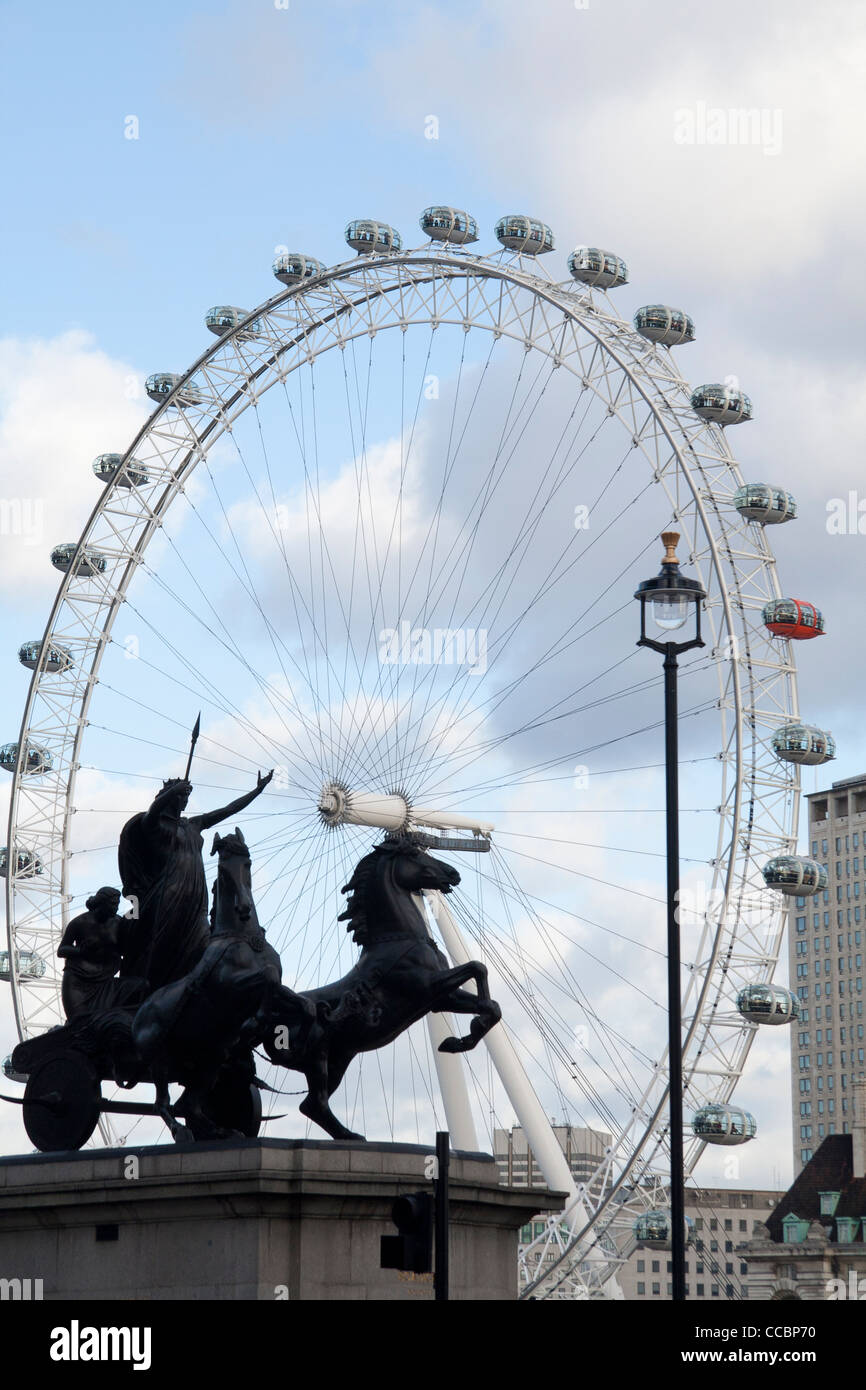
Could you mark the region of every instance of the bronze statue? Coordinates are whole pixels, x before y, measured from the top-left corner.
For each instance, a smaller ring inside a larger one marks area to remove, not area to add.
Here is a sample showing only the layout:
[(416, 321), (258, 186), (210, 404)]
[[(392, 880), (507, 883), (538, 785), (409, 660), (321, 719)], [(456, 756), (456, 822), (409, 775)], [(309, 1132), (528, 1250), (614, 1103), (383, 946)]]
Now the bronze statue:
[[(292, 1026), (292, 1018), (275, 1019), (279, 1026), (261, 1041), (271, 1061), (305, 1074), (309, 1090), (298, 1109), (336, 1139), (360, 1139), (364, 1137), (347, 1129), (329, 1108), (329, 1100), (356, 1054), (384, 1047), (430, 1011), (472, 1015), (469, 1036), (445, 1038), (438, 1050), (445, 1052), (470, 1051), (501, 1018), (501, 1007), (490, 997), (485, 964), (474, 960), (453, 968), (430, 936), (426, 919), (413, 898), (424, 889), (448, 893), (461, 881), (457, 870), (424, 851), (410, 837), (393, 834), (360, 860), (344, 893), (350, 894), (346, 911), (340, 917), (362, 949), (356, 965), (340, 980), (300, 994), (317, 1005), (317, 1023), (311, 1030)], [(471, 980), (476, 983), (477, 994), (463, 988)]]
[[(104, 887), (87, 900), (87, 911), (68, 924), (58, 953), (65, 961), (62, 992), (67, 1024), (20, 1043), (11, 1055), (13, 1069), (28, 1076), (23, 1102), (25, 1128), (37, 1148), (47, 1152), (84, 1145), (104, 1112), (161, 1115), (178, 1141), (257, 1134), (261, 1121), (261, 1082), (256, 1081), (253, 1049), (260, 1044), (274, 1063), (305, 1074), (308, 1090), (299, 1110), (334, 1138), (359, 1139), (331, 1112), (329, 1101), (356, 1055), (383, 1047), (431, 1011), (471, 1015), (469, 1035), (446, 1038), (439, 1050), (455, 1053), (473, 1048), (502, 1016), (489, 994), (486, 966), (475, 960), (453, 968), (432, 938), (416, 896), (425, 890), (447, 893), (461, 881), (457, 870), (427, 853), (411, 835), (390, 834), (359, 861), (347, 886), (348, 906), (341, 916), (361, 950), (356, 964), (342, 979), (298, 994), (282, 984), (282, 963), (260, 926), (252, 896), (250, 855), (241, 831), (214, 839), (212, 851), (219, 859), (210, 920), (202, 852), (204, 831), (248, 807), (274, 776), (258, 774), (255, 788), (217, 811), (184, 817), (192, 788), (188, 777), (200, 722), (196, 723), (184, 778), (167, 780), (147, 811), (128, 820), (120, 835), (119, 863), (124, 893), (136, 903), (137, 915), (120, 918), (118, 889)], [(99, 1083), (108, 1078), (128, 1087), (150, 1081), (157, 1089), (156, 1106), (102, 1100)], [(171, 1105), (169, 1083), (184, 1085), (181, 1101)], [(464, 988), (474, 980), (477, 994)]]
[(137, 901), (138, 914), (122, 966), (122, 975), (144, 976), (155, 989), (187, 975), (200, 959), (211, 937), (207, 912), (207, 890), (202, 856), (203, 832), (245, 809), (268, 786), (274, 773), (258, 774), (256, 788), (217, 810), (189, 817), (183, 815), (193, 788), (186, 778), (167, 780), (147, 811), (130, 818), (121, 832), (118, 859), (124, 894)]
[(86, 901), (87, 910), (68, 923), (57, 953), (65, 961), (61, 990), (62, 1002), (68, 1021), (140, 1001), (144, 993), (144, 980), (129, 974), (124, 980), (115, 978), (120, 969), (132, 922), (117, 914), (121, 894), (116, 888), (104, 887)]
[[(156, 1107), (176, 1139), (188, 1137), (175, 1117), (183, 1114), (195, 1138), (218, 1138), (241, 1129), (222, 1126), (207, 1113), (208, 1098), (225, 1068), (244, 1070), (245, 1059), (261, 1033), (265, 1032), (273, 1011), (297, 1024), (303, 1036), (316, 1016), (313, 1004), (281, 984), (282, 963), (277, 952), (267, 943), (252, 899), (249, 850), (237, 826), (233, 835), (215, 836), (211, 854), (219, 854), (219, 866), (213, 890), (212, 934), (200, 960), (188, 975), (153, 992), (137, 1012), (133, 1024), (133, 1038), (139, 1057), (148, 1065), (157, 1089)], [(180, 1081), (187, 1088), (173, 1114), (169, 1104), (169, 1080)]]

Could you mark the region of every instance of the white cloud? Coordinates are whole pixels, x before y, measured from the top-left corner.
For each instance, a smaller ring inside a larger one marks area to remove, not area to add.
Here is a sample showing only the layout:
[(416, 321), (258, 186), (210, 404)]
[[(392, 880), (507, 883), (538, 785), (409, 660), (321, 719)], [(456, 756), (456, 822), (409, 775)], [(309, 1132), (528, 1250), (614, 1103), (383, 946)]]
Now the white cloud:
[(125, 452), (145, 413), (140, 372), (100, 351), (91, 335), (75, 329), (50, 340), (0, 339), (0, 500), (3, 504), (0, 580), (14, 592), (25, 587), (30, 596), (51, 594), (60, 579), (48, 560), (51, 548), (60, 541), (77, 540), (101, 487), (90, 469), (93, 458), (101, 452)]
[[(517, 193), (521, 210), (546, 217), (566, 237), (600, 243), (643, 263), (736, 276), (736, 285), (766, 278), (770, 261), (792, 271), (816, 257), (838, 229), (863, 219), (865, 170), (853, 147), (862, 123), (862, 85), (866, 51), (859, 12), (852, 6), (754, 5), (735, 0), (723, 10), (686, 11), (670, 2), (643, 6), (608, 1), (582, 9), (563, 3), (528, 7), (519, 0), (487, 0), (445, 23), (437, 6), (422, 6), (375, 61), (387, 113), (410, 130), (421, 131), (421, 108), (441, 114), (440, 142), (459, 143), (461, 156), (479, 166), (485, 182), (500, 181), (504, 213)], [(727, 119), (721, 132), (733, 144), (677, 143), (677, 113), (695, 112), (698, 139), (712, 109), (765, 112), (757, 143), (741, 143), (741, 121)]]

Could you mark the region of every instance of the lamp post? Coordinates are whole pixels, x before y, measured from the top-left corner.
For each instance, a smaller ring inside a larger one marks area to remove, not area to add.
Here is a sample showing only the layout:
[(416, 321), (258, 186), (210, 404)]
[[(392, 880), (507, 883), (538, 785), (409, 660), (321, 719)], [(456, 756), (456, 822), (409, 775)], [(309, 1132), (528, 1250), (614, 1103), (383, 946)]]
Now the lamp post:
[[(666, 531), (660, 537), (666, 549), (659, 575), (640, 584), (635, 594), (641, 609), (641, 634), (637, 645), (648, 647), (664, 656), (666, 804), (668, 1009), (669, 1035), (669, 1099), (670, 1107), (672, 1300), (685, 1300), (685, 1212), (684, 1207), (681, 973), (678, 911), (679, 903), (678, 749), (677, 744), (677, 689), (678, 655), (703, 645), (700, 629), (701, 604), (706, 594), (699, 582), (681, 576), (676, 551), (679, 533)], [(649, 601), (656, 626), (665, 634), (682, 629), (693, 614), (695, 635), (685, 641), (658, 641), (646, 635), (646, 608)]]

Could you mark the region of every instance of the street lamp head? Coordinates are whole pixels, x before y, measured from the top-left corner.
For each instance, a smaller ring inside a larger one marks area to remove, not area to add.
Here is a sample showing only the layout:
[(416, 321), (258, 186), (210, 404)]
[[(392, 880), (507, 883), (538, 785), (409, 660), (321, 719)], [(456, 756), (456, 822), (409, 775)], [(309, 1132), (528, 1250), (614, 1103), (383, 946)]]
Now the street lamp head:
[(652, 616), (658, 628), (665, 632), (675, 631), (685, 624), (693, 607), (699, 616), (700, 603), (707, 596), (699, 582), (684, 577), (680, 573), (676, 550), (680, 533), (669, 531), (661, 534), (661, 539), (665, 546), (665, 552), (658, 575), (640, 584), (634, 596), (641, 602), (642, 637), (645, 631), (645, 609), (647, 601), (651, 603)]

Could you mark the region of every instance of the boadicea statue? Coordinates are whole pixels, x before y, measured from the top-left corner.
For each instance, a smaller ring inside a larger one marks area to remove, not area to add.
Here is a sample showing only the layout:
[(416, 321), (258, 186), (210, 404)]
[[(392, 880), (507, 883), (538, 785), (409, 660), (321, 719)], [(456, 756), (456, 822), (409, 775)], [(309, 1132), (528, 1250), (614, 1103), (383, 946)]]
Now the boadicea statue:
[[(105, 886), (86, 901), (87, 911), (69, 922), (57, 952), (64, 961), (62, 997), (67, 1023), (18, 1044), (11, 1056), (11, 1070), (27, 1079), (21, 1105), (28, 1138), (42, 1151), (77, 1149), (91, 1137), (103, 1113), (160, 1114), (177, 1142), (256, 1135), (262, 1122), (261, 1083), (255, 1074), (254, 1049), (261, 1046), (274, 1063), (303, 1074), (308, 1087), (300, 1111), (336, 1139), (359, 1139), (330, 1111), (329, 1100), (356, 1055), (385, 1046), (430, 1011), (472, 1015), (468, 1036), (446, 1038), (439, 1050), (457, 1052), (473, 1048), (502, 1015), (489, 995), (486, 966), (476, 961), (452, 968), (429, 934), (426, 918), (412, 897), (425, 889), (449, 893), (461, 876), (406, 834), (389, 835), (360, 860), (343, 892), (350, 896), (341, 917), (361, 950), (355, 966), (339, 981), (296, 993), (282, 984), (281, 957), (268, 943), (253, 901), (250, 853), (240, 829), (214, 837), (211, 852), (219, 857), (209, 914), (203, 856), (203, 832), (240, 813), (265, 790), (273, 774), (258, 775), (254, 789), (216, 811), (184, 816), (193, 789), (188, 777), (201, 720), (196, 721), (184, 778), (167, 780), (148, 809), (125, 823), (117, 851), (123, 892), (134, 903), (131, 916), (119, 917), (120, 890)], [(157, 1092), (153, 1105), (101, 1098), (103, 1079), (128, 1089), (149, 1081)], [(172, 1081), (185, 1089), (173, 1105), (168, 1091)]]

